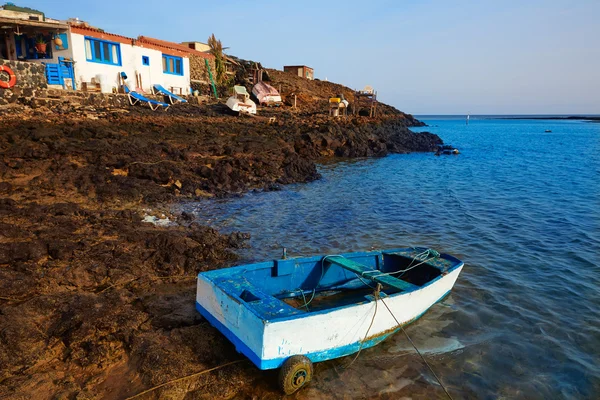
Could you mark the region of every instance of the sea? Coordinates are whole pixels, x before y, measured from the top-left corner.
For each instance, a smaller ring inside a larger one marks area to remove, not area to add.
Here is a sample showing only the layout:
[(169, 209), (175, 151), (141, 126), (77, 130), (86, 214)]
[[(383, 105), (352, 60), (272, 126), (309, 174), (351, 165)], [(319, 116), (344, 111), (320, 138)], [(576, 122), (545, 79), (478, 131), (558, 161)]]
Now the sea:
[[(505, 116), (471, 116), (468, 125), (464, 116), (420, 116), (428, 127), (412, 128), (414, 132), (430, 131), (460, 150), (460, 155), (435, 156), (430, 153), (396, 154), (381, 158), (329, 160), (318, 165), (323, 178), (315, 182), (285, 186), (282, 191), (250, 193), (240, 198), (209, 200), (185, 205), (186, 210), (195, 212), (198, 221), (226, 232), (239, 231), (251, 233), (250, 248), (240, 251), (240, 263), (280, 258), (285, 247), (289, 257), (415, 246), (429, 247), (456, 256), (466, 263), (452, 293), (405, 330), (454, 398), (493, 399), (600, 399), (600, 123), (571, 120), (533, 119), (509, 119)], [(363, 351), (352, 364), (350, 357), (317, 364), (314, 381), (293, 398), (411, 398), (415, 399), (446, 398), (442, 389), (403, 334), (397, 333), (379, 345)]]

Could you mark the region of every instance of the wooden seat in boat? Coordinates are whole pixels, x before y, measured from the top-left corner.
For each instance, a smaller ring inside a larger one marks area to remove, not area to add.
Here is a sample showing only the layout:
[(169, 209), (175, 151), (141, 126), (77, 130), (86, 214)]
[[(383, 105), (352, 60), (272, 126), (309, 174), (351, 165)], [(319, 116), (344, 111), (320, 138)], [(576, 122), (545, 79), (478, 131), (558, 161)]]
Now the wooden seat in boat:
[(339, 266), (356, 274), (361, 277), (383, 285), (398, 289), (407, 292), (413, 291), (419, 289), (419, 286), (415, 285), (379, 271), (371, 268), (347, 258), (339, 256), (327, 256), (325, 261)]

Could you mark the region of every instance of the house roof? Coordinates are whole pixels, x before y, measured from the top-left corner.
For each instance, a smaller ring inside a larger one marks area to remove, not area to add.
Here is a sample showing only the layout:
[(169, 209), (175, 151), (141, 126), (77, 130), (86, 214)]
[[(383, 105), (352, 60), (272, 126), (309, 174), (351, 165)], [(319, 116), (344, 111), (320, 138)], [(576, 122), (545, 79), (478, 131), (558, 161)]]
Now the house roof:
[(71, 24), (71, 32), (101, 39), (132, 45), (140, 47), (149, 48), (173, 55), (180, 56), (186, 56), (193, 55), (209, 59), (215, 58), (210, 54), (201, 52), (179, 44), (145, 36), (140, 36), (136, 39), (116, 34), (108, 33), (100, 29), (80, 24), (79, 25)]
[(134, 39), (124, 36), (105, 32), (101, 29), (95, 28), (81, 24), (78, 25), (74, 24), (70, 24), (71, 32), (92, 37), (100, 39), (106, 40), (132, 45), (134, 41)]
[(192, 43), (197, 44), (201, 44), (207, 46), (208, 46), (208, 44), (204, 42), (198, 41), (187, 41), (180, 43), (183, 44), (190, 44)]
[(14, 25), (15, 26), (19, 25), (20, 26), (28, 26), (44, 28), (57, 29), (67, 29), (68, 27), (66, 24), (47, 21), (48, 22), (34, 21), (24, 20), (12, 18), (0, 17), (0, 27), (5, 25), (10, 26)]
[(283, 69), (288, 68), (307, 68), (312, 70), (314, 69), (305, 65), (288, 65), (283, 67), (285, 68)]
[(144, 36), (139, 36), (136, 41), (136, 45), (143, 47), (147, 47), (154, 48), (161, 51), (167, 51), (175, 55), (195, 55), (201, 57), (210, 59), (215, 57), (210, 54), (206, 53), (195, 50), (183, 45), (176, 43), (148, 37)]
[(41, 15), (45, 17), (44, 13), (38, 10), (33, 9), (28, 7), (20, 7), (15, 5), (11, 3), (7, 3), (2, 6), (0, 6), (0, 9), (5, 9), (3, 10), (18, 12), (30, 14), (36, 14)]
[(224, 54), (224, 57), (226, 61), (231, 63), (232, 64), (239, 66), (240, 64), (239, 62), (232, 58)]

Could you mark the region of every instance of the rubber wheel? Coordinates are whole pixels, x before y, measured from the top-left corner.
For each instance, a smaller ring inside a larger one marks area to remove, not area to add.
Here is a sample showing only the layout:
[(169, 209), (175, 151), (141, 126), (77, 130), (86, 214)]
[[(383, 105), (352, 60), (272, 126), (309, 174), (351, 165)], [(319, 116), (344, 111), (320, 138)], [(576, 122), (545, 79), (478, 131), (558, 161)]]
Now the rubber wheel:
[(279, 385), (283, 392), (288, 395), (293, 393), (311, 381), (313, 373), (313, 366), (311, 361), (306, 357), (302, 355), (295, 355), (286, 360), (280, 369), (279, 376)]

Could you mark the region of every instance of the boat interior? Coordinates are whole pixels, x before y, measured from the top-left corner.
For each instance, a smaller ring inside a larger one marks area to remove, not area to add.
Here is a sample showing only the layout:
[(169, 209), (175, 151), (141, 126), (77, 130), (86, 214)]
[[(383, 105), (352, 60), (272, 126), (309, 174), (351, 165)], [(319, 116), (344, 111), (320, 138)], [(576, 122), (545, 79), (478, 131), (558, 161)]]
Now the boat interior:
[(247, 92), (245, 87), (241, 86), (234, 86), (233, 92), (235, 97), (241, 102), (244, 103), (250, 98), (249, 93)]
[(286, 259), (213, 271), (206, 273), (214, 283), (228, 294), (242, 302), (256, 314), (266, 320), (291, 317), (308, 313), (324, 312), (331, 309), (370, 302), (374, 300), (375, 293), (382, 297), (417, 290), (457, 267), (461, 262), (454, 257), (423, 248), (410, 248), (390, 251), (346, 254), (317, 257)]

